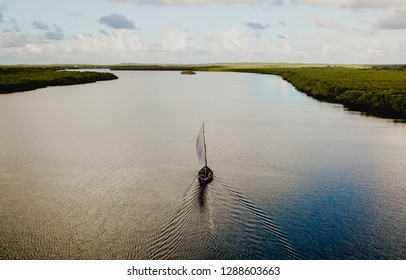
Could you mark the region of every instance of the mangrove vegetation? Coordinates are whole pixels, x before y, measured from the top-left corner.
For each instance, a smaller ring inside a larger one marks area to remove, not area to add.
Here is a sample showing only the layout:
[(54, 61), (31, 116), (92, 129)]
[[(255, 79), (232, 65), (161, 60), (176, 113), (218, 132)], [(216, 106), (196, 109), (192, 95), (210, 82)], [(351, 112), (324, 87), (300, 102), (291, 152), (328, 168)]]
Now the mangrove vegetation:
[(0, 94), (25, 91), (52, 86), (72, 85), (77, 84), (92, 83), (98, 81), (110, 80), (117, 79), (117, 76), (111, 73), (96, 72), (82, 71), (84, 72), (74, 71), (64, 71), (57, 67), (4, 67), (0, 67)]
[[(99, 65), (87, 66), (85, 68), (108, 68), (115, 70), (162, 71), (183, 71), (183, 73), (193, 73), (197, 71), (220, 71), (243, 72), (278, 75), (290, 83), (298, 90), (318, 100), (342, 104), (351, 109), (360, 111), (371, 115), (399, 119), (406, 119), (406, 65), (383, 65), (353, 66), (333, 65), (275, 64), (250, 64), (242, 63), (240, 64), (128, 64), (104, 66)], [(49, 86), (78, 84), (106, 80), (117, 79), (113, 73), (64, 71), (57, 71), (68, 68), (75, 69), (79, 66), (68, 65), (55, 67), (16, 67), (12, 66), (6, 67), (0, 67), (0, 93), (6, 93), (29, 90)]]
[(182, 70), (181, 73), (183, 75), (193, 75), (197, 73), (192, 70)]
[(401, 68), (387, 67), (356, 68), (351, 67), (267, 67), (263, 68), (240, 68), (234, 70), (239, 71), (279, 75), (285, 80), (289, 82), (298, 90), (319, 100), (343, 104), (350, 109), (361, 111), (372, 115), (385, 117), (406, 119), (406, 71)]

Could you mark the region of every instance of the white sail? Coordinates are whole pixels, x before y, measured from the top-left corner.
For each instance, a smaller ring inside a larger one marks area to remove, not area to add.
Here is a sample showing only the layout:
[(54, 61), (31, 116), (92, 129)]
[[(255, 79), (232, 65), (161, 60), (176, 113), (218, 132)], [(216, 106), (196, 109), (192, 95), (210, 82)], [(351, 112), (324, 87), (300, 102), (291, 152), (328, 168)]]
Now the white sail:
[(197, 161), (199, 165), (205, 165), (206, 161), (205, 163), (206, 154), (205, 149), (204, 129), (204, 124), (200, 129), (197, 137), (196, 146), (196, 151)]

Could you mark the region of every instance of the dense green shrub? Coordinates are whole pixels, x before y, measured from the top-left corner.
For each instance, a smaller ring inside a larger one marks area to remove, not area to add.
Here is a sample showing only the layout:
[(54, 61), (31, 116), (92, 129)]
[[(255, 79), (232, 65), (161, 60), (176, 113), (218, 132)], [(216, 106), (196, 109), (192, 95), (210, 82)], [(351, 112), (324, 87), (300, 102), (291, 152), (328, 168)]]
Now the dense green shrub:
[(88, 83), (105, 80), (117, 79), (117, 77), (111, 73), (93, 72), (60, 71), (55, 68), (25, 67), (0, 67), (0, 93), (8, 93), (22, 91), (32, 90), (49, 86), (68, 85)]
[(320, 100), (341, 103), (350, 108), (360, 110), (374, 115), (381, 116), (406, 119), (406, 66), (402, 65), (395, 66), (376, 66), (368, 68), (334, 67), (275, 67), (271, 66), (253, 69), (240, 67), (236, 70), (229, 66), (228, 71), (237, 71), (250, 72), (279, 75), (284, 79), (294, 85), (296, 89), (308, 95)]

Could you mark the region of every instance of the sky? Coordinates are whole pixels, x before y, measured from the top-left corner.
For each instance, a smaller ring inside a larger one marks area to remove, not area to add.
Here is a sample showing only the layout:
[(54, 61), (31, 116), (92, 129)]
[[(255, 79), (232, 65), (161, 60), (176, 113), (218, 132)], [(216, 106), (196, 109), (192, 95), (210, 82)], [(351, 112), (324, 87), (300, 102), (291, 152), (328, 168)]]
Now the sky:
[(50, 64), (59, 63), (80, 64), (159, 63), (228, 63), (233, 62), (296, 63), (360, 64), (406, 64), (406, 0), (149, 0), (0, 0), (0, 64)]

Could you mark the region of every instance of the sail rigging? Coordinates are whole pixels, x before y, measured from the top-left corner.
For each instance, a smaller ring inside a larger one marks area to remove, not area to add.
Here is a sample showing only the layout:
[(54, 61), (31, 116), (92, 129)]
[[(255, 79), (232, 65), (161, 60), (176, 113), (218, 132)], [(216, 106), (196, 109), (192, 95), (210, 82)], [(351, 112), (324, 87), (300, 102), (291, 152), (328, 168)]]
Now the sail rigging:
[(205, 139), (204, 124), (203, 122), (202, 126), (199, 131), (196, 142), (196, 149), (197, 161), (199, 165), (203, 165), (204, 163), (204, 167), (202, 167), (198, 173), (198, 178), (200, 185), (201, 186), (205, 186), (209, 184), (213, 179), (213, 172), (207, 165), (207, 161), (206, 144)]
[(196, 142), (196, 151), (197, 161), (199, 165), (203, 165), (207, 166), (206, 146), (205, 140), (204, 129), (204, 122), (201, 128), (200, 128)]

